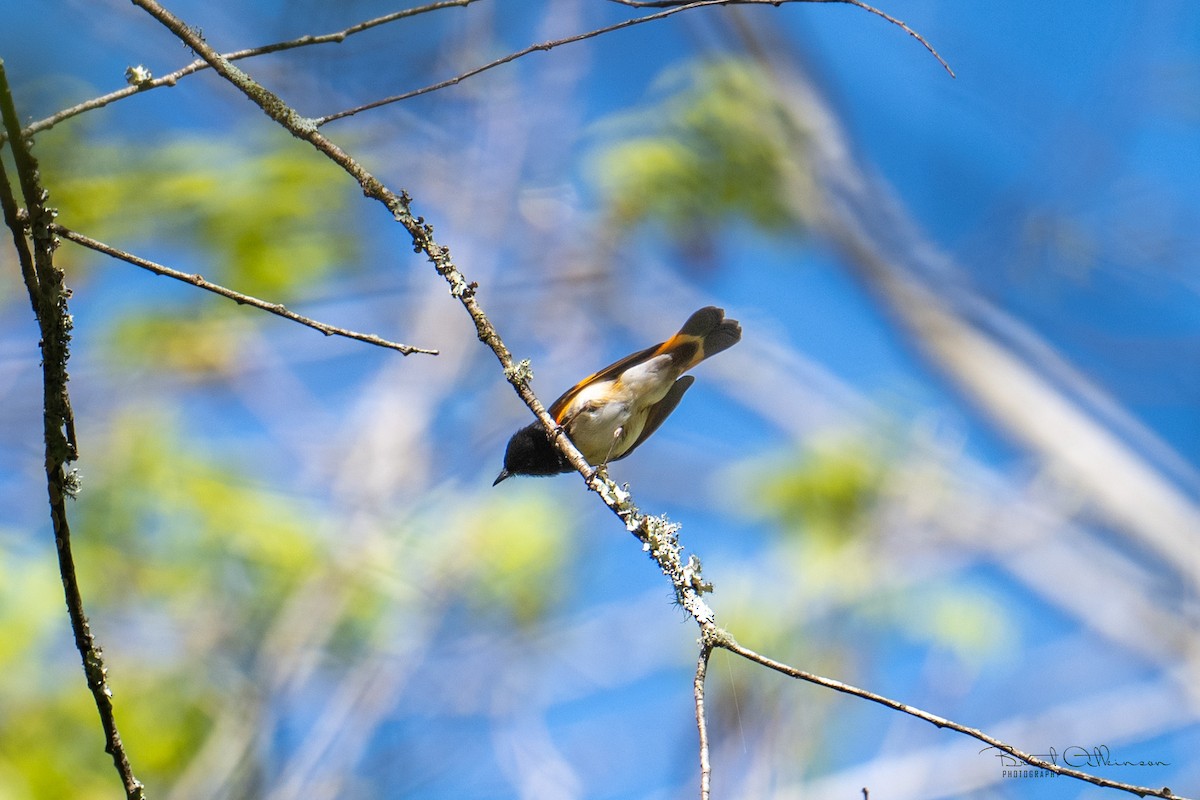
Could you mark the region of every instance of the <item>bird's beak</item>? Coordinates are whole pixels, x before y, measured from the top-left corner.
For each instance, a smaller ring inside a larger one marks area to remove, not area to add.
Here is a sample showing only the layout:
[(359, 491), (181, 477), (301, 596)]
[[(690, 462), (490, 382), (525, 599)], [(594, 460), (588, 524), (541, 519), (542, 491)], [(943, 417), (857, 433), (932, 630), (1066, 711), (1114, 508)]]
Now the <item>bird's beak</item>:
[(506, 479), (512, 475), (507, 469), (502, 469), (498, 476), (494, 481), (492, 485), (495, 486)]

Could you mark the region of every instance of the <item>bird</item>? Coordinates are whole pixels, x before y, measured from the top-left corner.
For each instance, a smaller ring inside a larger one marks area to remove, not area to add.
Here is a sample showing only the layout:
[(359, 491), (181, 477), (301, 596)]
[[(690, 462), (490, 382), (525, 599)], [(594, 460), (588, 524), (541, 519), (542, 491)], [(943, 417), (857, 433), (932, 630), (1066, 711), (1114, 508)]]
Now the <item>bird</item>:
[[(675, 335), (661, 343), (634, 353), (583, 379), (557, 399), (547, 411), (590, 464), (600, 466), (626, 458), (656, 431), (677, 406), (687, 390), (694, 382), (694, 377), (683, 373), (710, 357), (735, 345), (743, 333), (737, 320), (725, 318), (725, 309), (709, 306), (694, 312)], [(542, 423), (537, 420), (513, 434), (506, 447), (502, 469), (492, 486), (515, 475), (548, 476), (571, 471), (572, 467)]]

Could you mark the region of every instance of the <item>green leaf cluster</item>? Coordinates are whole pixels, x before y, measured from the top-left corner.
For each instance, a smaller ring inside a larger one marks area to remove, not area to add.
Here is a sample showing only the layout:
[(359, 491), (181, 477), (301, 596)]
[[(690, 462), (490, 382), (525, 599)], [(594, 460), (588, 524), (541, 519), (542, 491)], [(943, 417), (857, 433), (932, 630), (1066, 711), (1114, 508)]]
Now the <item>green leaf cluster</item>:
[(156, 371), (169, 370), (196, 376), (219, 376), (236, 370), (243, 355), (245, 337), (259, 317), (252, 314), (239, 314), (226, 307), (213, 304), (203, 308), (147, 309), (115, 318), (105, 338), (107, 355), (120, 363), (122, 367), (138, 366)]
[(1006, 610), (995, 601), (986, 587), (970, 580), (913, 587), (893, 572), (897, 567), (882, 556), (890, 547), (879, 538), (887, 533), (879, 518), (880, 509), (891, 503), (889, 484), (902, 467), (895, 462), (886, 436), (849, 433), (818, 440), (803, 451), (775, 457), (746, 469), (749, 503), (755, 517), (768, 523), (778, 536), (773, 557), (768, 559), (794, 582), (794, 593), (769, 603), (747, 586), (750, 596), (743, 607), (733, 606), (733, 613), (745, 612), (731, 624), (740, 631), (743, 626), (783, 654), (832, 625), (837, 629), (849, 623), (899, 632), (905, 637), (950, 652), (963, 664), (975, 666), (1005, 649), (1018, 634)]
[(317, 280), (356, 262), (360, 249), (349, 207), (353, 195), (343, 174), (324, 160), (280, 136), (278, 142), (224, 135), (180, 137), (161, 142), (111, 143), (85, 138), (56, 135), (38, 144), (61, 224), (131, 251), (141, 244), (184, 246), (194, 252), (195, 272), (248, 294), (284, 301)]
[(619, 228), (647, 221), (662, 224), (670, 235), (684, 241), (709, 235), (712, 227), (741, 219), (771, 233), (802, 229), (803, 207), (815, 197), (805, 154), (805, 134), (798, 129), (776, 95), (771, 78), (750, 61), (728, 59), (688, 64), (668, 74), (658, 85), (661, 96), (644, 109), (615, 118), (607, 125), (616, 138), (598, 153), (594, 166), (595, 179), (604, 191), (612, 219)]
[(486, 496), (460, 520), (462, 536), (452, 555), (453, 569), (464, 587), (464, 597), (474, 612), (509, 620), (526, 628), (541, 620), (561, 601), (566, 591), (566, 565), (570, 553), (568, 546), (573, 525), (567, 509), (551, 504), (543, 494), (534, 488), (514, 490), (501, 496), (495, 493)]
[(860, 533), (867, 522), (887, 475), (887, 467), (882, 455), (862, 439), (847, 438), (817, 444), (795, 457), (776, 462), (764, 470), (758, 485), (757, 506), (765, 515), (775, 520), (784, 534), (807, 537), (833, 544), (847, 541)]

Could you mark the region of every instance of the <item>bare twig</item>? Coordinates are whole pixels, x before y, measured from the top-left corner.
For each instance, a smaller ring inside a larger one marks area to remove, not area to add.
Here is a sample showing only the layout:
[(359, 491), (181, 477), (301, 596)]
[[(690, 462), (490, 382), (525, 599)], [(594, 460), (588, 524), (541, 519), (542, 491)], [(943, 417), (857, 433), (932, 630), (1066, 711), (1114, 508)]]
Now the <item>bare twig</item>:
[[(388, 97), (315, 119), (315, 124), (319, 127), (327, 123), (380, 107), (443, 89), (492, 69), (511, 62), (535, 52), (549, 50), (641, 24), (658, 20), (686, 11), (698, 8), (738, 4), (762, 4), (777, 5), (795, 2), (845, 2), (859, 4), (858, 0), (692, 0), (688, 2), (645, 3), (646, 6), (665, 5), (665, 10), (613, 24), (570, 36), (535, 44), (459, 74), (453, 77), (422, 88)], [(624, 1), (625, 5), (641, 5)], [(931, 50), (921, 37), (914, 33)]]
[[(402, 10), (361, 22), (339, 31), (318, 35), (307, 35), (290, 40), (232, 52), (224, 55), (227, 60), (232, 61), (313, 45), (342, 42), (349, 36), (392, 22), (429, 12), (451, 7), (464, 7), (479, 0), (441, 0), (426, 5)], [(142, 81), (62, 110), (47, 118), (32, 123), (23, 130), (27, 136), (46, 130), (63, 121), (77, 115), (109, 104), (138, 93), (166, 86), (174, 86), (179, 79), (196, 72), (210, 68), (209, 64), (202, 59), (198, 59), (189, 65), (157, 78)]]
[(700, 790), (700, 800), (709, 800), (711, 772), (710, 756), (705, 705), (705, 684), (707, 667), (712, 650), (712, 644), (702, 639), (694, 680), (694, 692), (696, 716), (699, 738)]
[(904, 22), (860, 0), (815, 0), (819, 2), (837, 2), (853, 5), (882, 18), (890, 23), (899, 27), (923, 45), (928, 52), (934, 56), (952, 78), (956, 77), (953, 70), (937, 51), (922, 35), (911, 28)]
[[(41, 337), (43, 379), (43, 430), (45, 446), (45, 470), (51, 517), (65, 599), (77, 649), (105, 732), (106, 747), (123, 782), (127, 798), (136, 800), (144, 797), (144, 787), (134, 775), (115, 721), (103, 653), (93, 636), (84, 609), (72, 553), (66, 499), (77, 491), (77, 477), (66, 470), (66, 464), (77, 459), (75, 427), (67, 389), (67, 370), (71, 324), (63, 272), (54, 264), (53, 255), (56, 242), (51, 229), (54, 213), (46, 204), (48, 195), (41, 186), (38, 165), (22, 134), (3, 64), (0, 59), (0, 109), (26, 207), (24, 220), (17, 213), (14, 196), (7, 184), (7, 175), (0, 174), (6, 186), (1, 196), (5, 221), (12, 231), (25, 282), (38, 321)], [(26, 241), (26, 222), (30, 236)]]
[(383, 106), (443, 89), (537, 51), (545, 51), (644, 23), (659, 20), (684, 11), (711, 6), (767, 4), (776, 6), (783, 3), (802, 2), (841, 2), (857, 6), (879, 16), (900, 27), (918, 40), (954, 78), (954, 73), (947, 63), (927, 41), (903, 22), (859, 0), (690, 0), (654, 0), (650, 2), (638, 2), (634, 0), (613, 0), (621, 4), (634, 7), (659, 7), (665, 10), (562, 38), (535, 44), (464, 72), (456, 76), (422, 88), (388, 97), (319, 118), (315, 122), (318, 127), (330, 122)]
[[(317, 127), (366, 111), (426, 94), (455, 85), (467, 79), (535, 52), (545, 51), (632, 26), (661, 19), (689, 9), (711, 6), (761, 4), (777, 5), (794, 2), (836, 2), (854, 5), (880, 17), (897, 26), (919, 41), (939, 62), (951, 76), (955, 77), (954, 71), (929, 42), (904, 22), (860, 0), (691, 0), (611, 0), (619, 4), (635, 8), (662, 8), (662, 11), (567, 37), (535, 44), (440, 82), (315, 119)], [(307, 35), (291, 40), (223, 54), (229, 62), (310, 45), (342, 42), (349, 36), (371, 28), (422, 13), (457, 6), (465, 6), (478, 0), (444, 0), (430, 4), (397, 12), (362, 22), (339, 31), (318, 35)], [(27, 136), (43, 131), (69, 118), (141, 92), (165, 86), (174, 86), (181, 78), (209, 67), (209, 62), (199, 59), (184, 67), (157, 78), (149, 79), (60, 111), (50, 117), (32, 123), (23, 130)]]
[[(934, 56), (952, 78), (957, 76), (949, 65), (923, 36), (911, 28), (904, 22), (861, 0), (725, 0), (725, 4), (732, 5), (767, 3), (777, 5), (781, 2), (833, 2), (853, 5), (882, 18), (890, 23), (899, 27), (922, 44), (928, 52)], [(618, 4), (636, 8), (672, 8), (690, 4), (685, 0), (610, 0)]]
[(986, 733), (889, 698), (845, 683), (800, 670), (762, 655), (739, 644), (726, 631), (717, 631), (708, 639), (714, 647), (718, 647), (788, 676), (840, 692), (868, 700), (928, 722), (940, 728), (946, 728), (973, 738), (1034, 767), (1081, 780), (1103, 787), (1117, 789), (1139, 795), (1165, 798), (1169, 800), (1185, 800), (1166, 787), (1155, 789), (1106, 779), (1071, 768), (1053, 763), (1024, 752)]
[(398, 351), (405, 355), (416, 353), (437, 355), (439, 351), (393, 342), (372, 334), (363, 334), (320, 322), (293, 312), (282, 304), (265, 301), (206, 280), (201, 275), (181, 272), (126, 252), (59, 225), (55, 224), (51, 227), (55, 234), (82, 246), (145, 269), (158, 275), (169, 277), (230, 299), (241, 305), (249, 305), (309, 327), (329, 336), (335, 335), (368, 343)]
[[(731, 0), (697, 0), (649, 15), (628, 20), (559, 39), (534, 44), (440, 82), (418, 89), (388, 97), (316, 119), (315, 124), (319, 127), (327, 123), (390, 104), (409, 99), (455, 85), (465, 80), (538, 51), (547, 51), (563, 45), (574, 43), (640, 24), (661, 19), (695, 8), (728, 4)], [(749, 0), (753, 2), (768, 2), (768, 0)], [(787, 2), (802, 0), (781, 0)]]

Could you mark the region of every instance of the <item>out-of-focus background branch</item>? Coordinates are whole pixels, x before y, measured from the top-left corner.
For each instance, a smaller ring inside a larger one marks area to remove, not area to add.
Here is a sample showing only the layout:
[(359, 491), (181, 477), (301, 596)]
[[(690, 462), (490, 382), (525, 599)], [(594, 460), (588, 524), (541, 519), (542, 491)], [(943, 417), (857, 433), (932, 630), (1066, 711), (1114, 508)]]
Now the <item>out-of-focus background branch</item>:
[[(648, 505), (682, 521), (716, 588), (722, 623), (752, 648), (978, 726), (1034, 753), (1106, 746), (1113, 760), (1164, 764), (1095, 767), (1104, 776), (1197, 794), (1197, 465), (1200, 460), (1195, 181), (1186, 178), (1200, 135), (1189, 89), (1200, 79), (1196, 10), (1180, 4), (1133, 11), (1019, 3), (989, 9), (928, 1), (900, 13), (955, 66), (953, 82), (909, 37), (853, 8), (820, 4), (696, 12), (526, 58), (443, 91), (328, 125), (390, 183), (417, 193), (518, 355), (534, 358), (538, 393), (551, 396), (598, 366), (672, 332), (693, 308), (716, 302), (744, 322), (746, 340), (699, 370), (697, 387), (652, 442), (612, 469)], [(569, 478), (490, 485), (506, 438), (527, 416), (400, 230), (362, 208), (342, 175), (274, 130), (209, 73), (77, 117), (37, 136), (37, 152), (64, 226), (332, 324), (440, 350), (414, 359), (319, 336), (64, 246), (76, 326), (71, 389), (85, 451), (75, 539), (83, 586), (110, 661), (125, 740), (145, 782), (169, 797), (671, 797), (694, 791), (693, 635), (649, 566)], [(113, 783), (70, 652), (40, 505), (24, 502), (39, 477), (37, 372), (17, 270), (6, 251), (0, 274), (0, 502), (12, 511), (0, 524), (0, 785), (13, 797), (111, 797)], [(858, 797), (863, 785), (892, 797), (1094, 797), (1097, 790), (1058, 779), (1007, 777), (998, 758), (925, 724), (772, 676), (717, 651), (708, 670), (714, 797)], [(306, 114), (320, 115), (435, 82), (534, 43), (613, 23), (629, 9), (570, 0), (549, 5), (472, 3), (364, 32), (340, 44), (255, 58), (253, 71)], [(132, 8), (104, 3), (15, 9), (0, 45), (24, 111), (38, 118), (114, 89), (133, 63), (163, 75), (193, 58)], [(348, 26), (396, 9), (303, 1), (284, 4), (175, 3), (171, 8), (225, 46), (245, 47)]]

